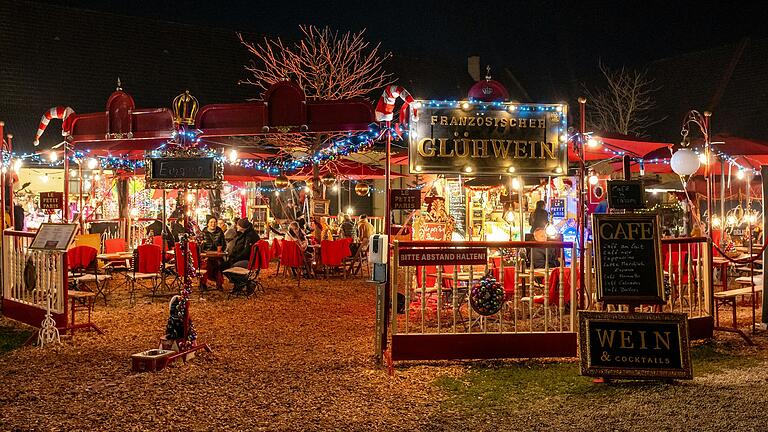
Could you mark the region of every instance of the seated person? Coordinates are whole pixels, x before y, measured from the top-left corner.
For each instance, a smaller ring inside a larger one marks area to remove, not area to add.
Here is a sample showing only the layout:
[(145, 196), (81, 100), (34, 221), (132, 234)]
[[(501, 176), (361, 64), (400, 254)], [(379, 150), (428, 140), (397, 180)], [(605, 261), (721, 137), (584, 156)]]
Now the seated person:
[(236, 236), (228, 246), (228, 262), (230, 266), (248, 268), (251, 249), (252, 245), (258, 242), (260, 238), (253, 228), (253, 225), (245, 218), (238, 220), (236, 227), (237, 231)]
[[(557, 257), (559, 256), (559, 249), (551, 248), (532, 248), (531, 259), (531, 263), (534, 268), (545, 268), (548, 261), (549, 268), (559, 267), (560, 263)], [(533, 235), (536, 242), (544, 242), (548, 240), (544, 229), (539, 228), (534, 231)]]

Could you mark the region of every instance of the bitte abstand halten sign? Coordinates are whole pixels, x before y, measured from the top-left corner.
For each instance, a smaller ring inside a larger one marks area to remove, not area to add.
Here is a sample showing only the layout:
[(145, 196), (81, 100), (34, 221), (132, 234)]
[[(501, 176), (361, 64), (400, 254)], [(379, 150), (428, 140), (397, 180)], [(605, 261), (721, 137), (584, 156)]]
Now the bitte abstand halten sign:
[(608, 304), (648, 305), (665, 303), (662, 279), (661, 253), (658, 216), (645, 214), (594, 214), (593, 218), (592, 233), (595, 246), (595, 251), (598, 300)]
[(481, 175), (537, 175), (548, 176), (565, 175), (567, 170), (567, 104), (536, 104), (431, 101), (415, 101), (411, 112), (409, 138), (409, 161), (410, 173)]

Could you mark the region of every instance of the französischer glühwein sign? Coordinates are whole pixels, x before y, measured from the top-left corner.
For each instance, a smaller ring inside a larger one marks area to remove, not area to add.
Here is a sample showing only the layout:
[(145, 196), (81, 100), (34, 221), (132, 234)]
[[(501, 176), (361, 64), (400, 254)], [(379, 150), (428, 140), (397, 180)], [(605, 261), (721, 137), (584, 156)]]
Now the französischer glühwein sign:
[(410, 173), (493, 175), (565, 175), (567, 167), (567, 104), (526, 104), (491, 102), (471, 102), (417, 101), (411, 111), (409, 138)]

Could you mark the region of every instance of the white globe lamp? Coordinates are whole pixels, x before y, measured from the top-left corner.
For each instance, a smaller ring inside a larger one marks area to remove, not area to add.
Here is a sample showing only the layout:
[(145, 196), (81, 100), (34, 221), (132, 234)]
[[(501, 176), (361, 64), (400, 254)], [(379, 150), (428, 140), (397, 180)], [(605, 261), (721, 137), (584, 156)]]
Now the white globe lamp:
[(670, 160), (670, 164), (673, 171), (677, 174), (686, 182), (691, 176), (697, 172), (700, 166), (701, 162), (698, 156), (690, 148), (682, 148), (673, 154)]

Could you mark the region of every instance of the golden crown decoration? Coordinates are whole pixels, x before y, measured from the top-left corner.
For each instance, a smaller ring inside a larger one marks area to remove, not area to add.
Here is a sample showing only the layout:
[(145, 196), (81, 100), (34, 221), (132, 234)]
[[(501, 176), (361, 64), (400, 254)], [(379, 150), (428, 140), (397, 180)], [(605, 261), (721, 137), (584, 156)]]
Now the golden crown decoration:
[(196, 115), (199, 109), (199, 104), (197, 99), (186, 90), (185, 92), (180, 94), (174, 98), (172, 105), (173, 109), (173, 122), (178, 125), (182, 124), (189, 125), (194, 125)]

